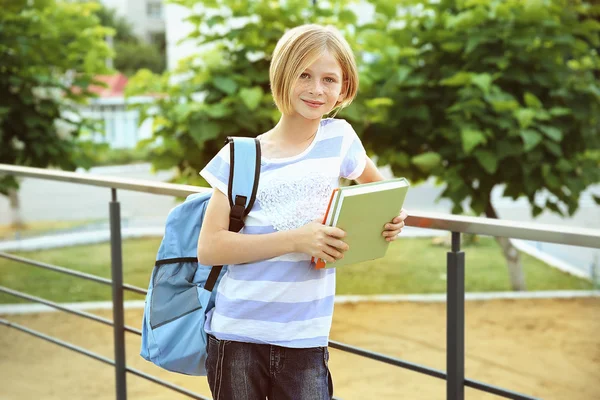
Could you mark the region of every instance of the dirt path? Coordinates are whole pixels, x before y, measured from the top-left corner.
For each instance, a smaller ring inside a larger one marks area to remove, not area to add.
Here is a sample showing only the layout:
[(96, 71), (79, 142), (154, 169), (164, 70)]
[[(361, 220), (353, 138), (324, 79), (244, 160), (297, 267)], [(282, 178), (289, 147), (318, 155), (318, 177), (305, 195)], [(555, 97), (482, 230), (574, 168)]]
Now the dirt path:
[[(545, 399), (586, 400), (600, 400), (600, 298), (565, 300), (531, 300), (468, 302), (466, 322), (466, 374), (468, 378)], [(107, 365), (12, 329), (0, 326), (0, 400), (67, 400), (114, 400), (114, 370)], [(370, 304), (336, 305), (332, 339), (445, 371), (445, 305), (408, 303)], [(445, 400), (445, 381), (387, 365), (331, 349), (331, 367), (337, 396), (345, 400), (380, 399)], [(60, 313), (47, 313), (35, 315), (7, 316), (10, 320), (56, 337), (112, 359), (112, 331), (103, 325)], [(199, 393), (210, 395), (204, 378), (187, 377), (164, 372), (138, 357), (139, 337), (128, 333), (126, 342), (129, 366), (160, 377)], [(188, 398), (153, 383), (129, 374), (127, 378), (129, 400), (182, 400)], [(142, 310), (128, 310), (126, 316), (128, 326), (139, 327)], [(466, 388), (466, 400), (490, 400), (499, 398)], [(110, 312), (102, 311), (97, 314), (111, 319)]]

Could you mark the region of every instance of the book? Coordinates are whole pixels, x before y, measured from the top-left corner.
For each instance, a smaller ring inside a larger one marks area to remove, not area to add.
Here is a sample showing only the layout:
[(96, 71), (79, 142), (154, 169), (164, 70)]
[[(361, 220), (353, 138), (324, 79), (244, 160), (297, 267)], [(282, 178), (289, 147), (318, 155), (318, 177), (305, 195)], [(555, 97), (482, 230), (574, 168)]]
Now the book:
[(346, 232), (346, 236), (342, 240), (349, 245), (349, 250), (344, 253), (344, 258), (328, 264), (323, 259), (317, 259), (316, 268), (334, 268), (384, 257), (390, 244), (382, 235), (384, 225), (400, 214), (409, 186), (408, 181), (404, 178), (388, 180), (339, 188), (333, 191), (330, 200), (330, 204), (323, 221), (325, 225), (338, 227)]
[[(329, 212), (333, 203), (336, 201), (339, 188), (335, 188), (332, 192), (322, 223), (322, 224), (326, 225), (330, 225), (331, 218), (333, 213)], [(315, 261), (314, 257), (311, 257), (311, 263), (314, 263)]]

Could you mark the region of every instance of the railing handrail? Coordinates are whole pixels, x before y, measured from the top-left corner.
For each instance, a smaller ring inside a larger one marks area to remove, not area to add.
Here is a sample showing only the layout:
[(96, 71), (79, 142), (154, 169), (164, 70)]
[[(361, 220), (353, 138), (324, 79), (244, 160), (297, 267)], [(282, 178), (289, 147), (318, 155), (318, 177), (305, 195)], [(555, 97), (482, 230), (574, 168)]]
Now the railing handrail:
[[(583, 228), (568, 226), (560, 226), (538, 223), (504, 220), (430, 212), (423, 212), (410, 210), (410, 215), (405, 222), (407, 226), (434, 229), (455, 232), (467, 233), (555, 243), (594, 248), (600, 248), (600, 229)], [(4, 174), (88, 185), (163, 195), (184, 197), (194, 193), (205, 192), (211, 190), (210, 188), (137, 179), (130, 179), (49, 169), (0, 164), (0, 175)]]

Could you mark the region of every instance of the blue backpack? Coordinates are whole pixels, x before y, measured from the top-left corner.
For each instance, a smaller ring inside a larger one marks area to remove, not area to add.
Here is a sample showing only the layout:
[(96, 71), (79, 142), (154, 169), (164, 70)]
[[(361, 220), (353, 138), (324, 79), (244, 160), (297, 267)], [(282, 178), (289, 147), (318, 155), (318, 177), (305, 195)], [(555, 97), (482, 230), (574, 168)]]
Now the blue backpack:
[[(146, 296), (142, 326), (141, 357), (169, 371), (191, 375), (206, 375), (205, 369), (207, 337), (204, 327), (207, 312), (214, 307), (216, 288), (227, 269), (222, 266), (206, 266), (198, 264), (197, 255), (197, 246), (199, 234), (208, 202), (213, 192), (190, 194), (184, 202), (171, 210), (167, 218), (164, 237), (159, 248)], [(250, 211), (254, 202), (258, 185), (260, 169), (260, 145), (258, 140), (250, 138), (228, 138), (226, 143), (230, 143), (230, 170), (228, 196), (231, 207), (229, 231), (239, 232), (244, 226), (244, 219)]]

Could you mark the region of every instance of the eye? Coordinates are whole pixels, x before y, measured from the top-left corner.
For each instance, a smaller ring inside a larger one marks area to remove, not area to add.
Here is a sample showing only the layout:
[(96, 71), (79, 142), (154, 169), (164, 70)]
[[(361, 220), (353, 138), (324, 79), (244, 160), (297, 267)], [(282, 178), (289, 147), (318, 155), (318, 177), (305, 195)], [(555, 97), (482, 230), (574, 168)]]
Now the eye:
[(335, 79), (330, 77), (326, 77), (325, 80), (328, 83), (335, 83), (336, 81)]
[(300, 79), (305, 79), (311, 76), (307, 73), (303, 73), (300, 75)]

